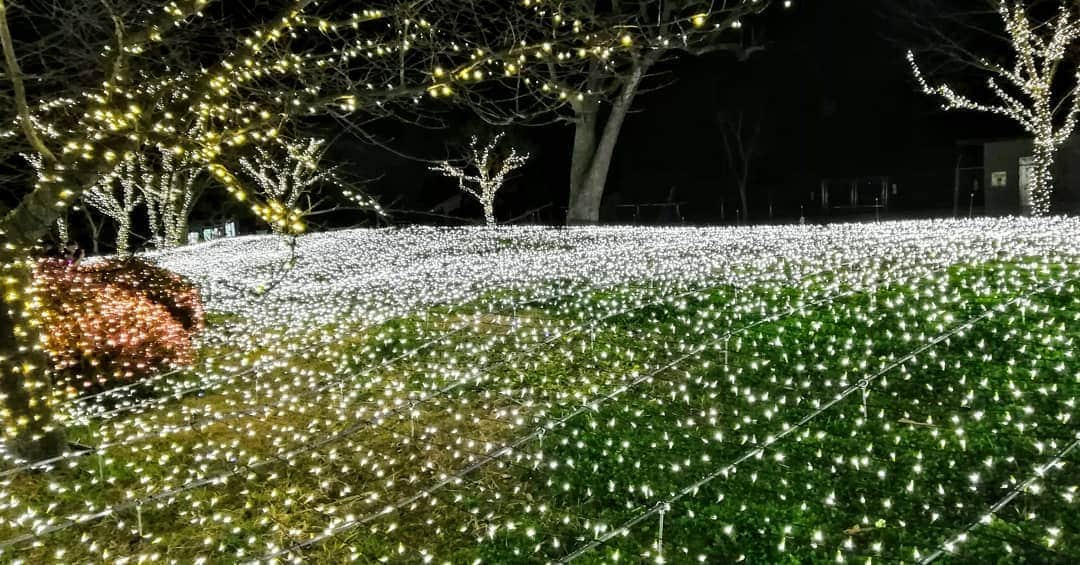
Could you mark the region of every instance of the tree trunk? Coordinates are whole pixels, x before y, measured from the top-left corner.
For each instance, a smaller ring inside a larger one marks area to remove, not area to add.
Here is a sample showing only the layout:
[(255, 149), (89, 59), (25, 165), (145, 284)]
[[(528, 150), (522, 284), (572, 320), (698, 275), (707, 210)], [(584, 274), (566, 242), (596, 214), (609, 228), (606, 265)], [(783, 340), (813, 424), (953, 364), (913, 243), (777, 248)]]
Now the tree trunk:
[[(586, 223), (585, 219), (589, 216), (589, 204), (585, 198), (585, 184), (589, 169), (596, 151), (596, 145), (599, 105), (594, 99), (590, 98), (580, 103), (575, 105), (575, 132), (571, 166), (570, 191), (570, 199), (567, 220), (567, 224)], [(599, 205), (597, 203), (597, 218)]]
[(0, 234), (8, 247), (0, 256), (0, 267), (3, 271), (5, 284), (0, 312), (0, 391), (3, 395), (3, 437), (11, 450), (23, 459), (36, 460), (54, 457), (66, 449), (65, 430), (53, 420), (51, 383), (46, 369), (48, 362), (47, 354), (41, 350), (38, 329), (29, 325), (24, 303), (24, 292), (32, 283), (32, 261), (28, 257), (37, 241), (46, 234), (64, 209), (55, 203), (71, 198), (66, 189), (73, 182), (83, 186), (93, 185), (79, 175), (70, 172), (65, 182), (39, 182), (31, 193), (22, 199), (17, 207), (0, 220)]
[(750, 216), (748, 202), (748, 191), (747, 182), (744, 178), (739, 184), (738, 190), (742, 209), (742, 218), (744, 222), (749, 222)]
[(66, 213), (56, 220), (56, 222), (58, 239), (61, 244), (66, 247), (70, 242), (70, 232), (69, 219)]
[(100, 239), (102, 224), (96, 222), (87, 207), (84, 205), (80, 207), (91, 229), (91, 233), (92, 255), (100, 255)]
[(487, 227), (497, 227), (497, 222), (494, 209), (494, 203), (483, 203), (483, 209), (485, 221)]
[(51, 227), (64, 211), (55, 204), (62, 199), (61, 194), (65, 187), (58, 183), (52, 183), (40, 182), (32, 192), (20, 201), (17, 207), (0, 221), (0, 232), (3, 236), (5, 242), (20, 248), (28, 248), (36, 244), (40, 239), (48, 234)]
[(1053, 180), (1052, 169), (1055, 159), (1056, 148), (1052, 141), (1036, 139), (1035, 142), (1030, 184), (1031, 198), (1031, 216), (1048, 216), (1051, 211), (1051, 201), (1053, 189)]
[(116, 248), (117, 254), (122, 257), (130, 255), (130, 222), (119, 222), (117, 228)]
[(34, 461), (59, 455), (66, 447), (64, 429), (53, 422), (51, 405), (51, 386), (46, 371), (48, 359), (37, 338), (38, 330), (30, 324), (25, 308), (25, 291), (32, 283), (31, 261), (5, 255), (0, 260), (4, 262), (5, 279), (4, 302), (0, 312), (0, 391), (4, 396), (4, 437), (9, 448), (22, 458)]
[(149, 202), (149, 198), (147, 198), (146, 206), (147, 210), (150, 239), (152, 243), (155, 247), (160, 248), (164, 242), (164, 229), (161, 211), (156, 209), (154, 205)]
[(581, 103), (577, 112), (575, 139), (571, 175), (571, 190), (567, 223), (571, 225), (594, 224), (599, 221), (599, 213), (612, 158), (621, 129), (646, 71), (651, 64), (651, 58), (636, 64), (623, 86), (621, 93), (614, 103), (604, 124), (602, 135), (597, 139), (596, 128), (600, 123), (597, 115), (598, 105), (594, 100), (587, 100)]
[(175, 222), (175, 228), (178, 240), (175, 245), (180, 246), (188, 244), (188, 237), (189, 221), (194, 201), (194, 196), (191, 192), (190, 185), (186, 189), (184, 202), (177, 214)]
[(3, 302), (0, 309), (0, 391), (3, 395), (3, 437), (9, 448), (21, 458), (35, 460), (53, 457), (63, 452), (66, 446), (64, 429), (53, 422), (51, 402), (51, 384), (46, 370), (47, 356), (40, 348), (37, 329), (30, 326), (24, 303), (26, 290), (32, 283), (31, 261), (28, 257), (34, 244), (45, 235), (62, 212), (56, 204), (63, 189), (59, 183), (41, 182), (0, 223), (0, 233), (9, 249), (0, 255), (4, 278)]
[(185, 214), (177, 218), (177, 224), (175, 228), (176, 232), (176, 240), (174, 243), (175, 246), (181, 246), (187, 244), (188, 226), (188, 218)]

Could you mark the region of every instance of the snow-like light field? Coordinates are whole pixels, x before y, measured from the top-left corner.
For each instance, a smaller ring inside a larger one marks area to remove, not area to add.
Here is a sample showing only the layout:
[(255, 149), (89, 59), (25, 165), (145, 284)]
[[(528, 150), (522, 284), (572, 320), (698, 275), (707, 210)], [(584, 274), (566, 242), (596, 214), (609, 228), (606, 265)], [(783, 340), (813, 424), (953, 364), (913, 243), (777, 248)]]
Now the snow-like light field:
[(0, 560), (28, 562), (246, 561), (503, 563), (568, 561), (779, 562), (1080, 561), (1080, 428), (1076, 423), (1080, 376), (1080, 221), (1007, 219), (724, 229), (450, 229), (358, 230), (304, 236), (293, 247), (278, 237), (247, 237), (192, 246), (153, 257), (201, 284), (211, 313), (198, 364), (63, 405), (71, 439), (87, 447), (41, 463), (4, 459), (0, 466)]

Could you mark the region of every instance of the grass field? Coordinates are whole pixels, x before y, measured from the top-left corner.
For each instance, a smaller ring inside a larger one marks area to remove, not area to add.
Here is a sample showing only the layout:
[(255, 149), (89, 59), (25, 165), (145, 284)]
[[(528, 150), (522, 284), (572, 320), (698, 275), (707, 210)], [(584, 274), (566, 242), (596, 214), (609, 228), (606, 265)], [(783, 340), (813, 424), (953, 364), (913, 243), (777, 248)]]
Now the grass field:
[(271, 237), (244, 238), (188, 247), (155, 258), (202, 284), (212, 315), (197, 364), (63, 406), (71, 440), (82, 447), (54, 460), (30, 463), (5, 455), (0, 474), (0, 560), (27, 562), (243, 562), (254, 561), (450, 563), (607, 562), (805, 563), (816, 562), (1080, 562), (1080, 430), (1075, 421), (1080, 384), (1080, 220), (1012, 220), (723, 229), (655, 229), (365, 230), (305, 236), (293, 247)]

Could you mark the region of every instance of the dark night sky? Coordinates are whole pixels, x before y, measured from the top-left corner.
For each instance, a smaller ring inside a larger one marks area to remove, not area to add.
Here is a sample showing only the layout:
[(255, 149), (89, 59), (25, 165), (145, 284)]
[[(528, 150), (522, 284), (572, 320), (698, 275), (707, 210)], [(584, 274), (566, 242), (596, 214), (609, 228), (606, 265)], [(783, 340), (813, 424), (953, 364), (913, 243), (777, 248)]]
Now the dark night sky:
[[(790, 10), (778, 10), (754, 26), (768, 47), (744, 63), (724, 54), (680, 60), (665, 67), (673, 85), (638, 98), (636, 112), (629, 118), (619, 142), (606, 193), (622, 203), (665, 201), (672, 186), (677, 199), (691, 204), (683, 211), (690, 221), (718, 221), (722, 200), (732, 207), (736, 194), (720, 137), (720, 117), (740, 107), (748, 118), (760, 116), (763, 136), (751, 180), (750, 196), (754, 217), (763, 217), (771, 194), (778, 217), (793, 217), (825, 178), (889, 176), (901, 189), (894, 208), (913, 212), (950, 207), (957, 140), (1017, 135), (1011, 123), (994, 117), (940, 111), (940, 103), (916, 91), (900, 42), (894, 40), (896, 23), (880, 14), (881, 0), (803, 0)], [(551, 201), (565, 205), (572, 130), (567, 125), (544, 128), (521, 128), (512, 134), (536, 155), (520, 177), (512, 181), (500, 206), (507, 214)], [(405, 193), (404, 207), (426, 208), (454, 193), (454, 185), (427, 171), (425, 166), (346, 144), (366, 162), (364, 175), (383, 177), (370, 186), (386, 202)], [(462, 136), (457, 125), (448, 131), (402, 131), (392, 127), (395, 146), (414, 154), (443, 156), (443, 142)]]

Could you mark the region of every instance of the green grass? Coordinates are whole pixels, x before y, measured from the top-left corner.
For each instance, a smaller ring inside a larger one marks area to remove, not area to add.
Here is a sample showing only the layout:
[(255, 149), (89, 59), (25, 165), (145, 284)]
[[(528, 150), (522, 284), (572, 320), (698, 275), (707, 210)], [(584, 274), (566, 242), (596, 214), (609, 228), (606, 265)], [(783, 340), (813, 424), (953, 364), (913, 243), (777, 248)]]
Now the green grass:
[[(39, 546), (19, 545), (17, 554), (31, 562), (48, 561), (60, 547), (71, 562), (153, 552), (185, 563), (203, 554), (225, 563), (311, 538), (345, 515), (372, 519), (311, 546), (304, 554), (310, 562), (417, 561), (425, 551), (441, 562), (539, 562), (562, 559), (595, 537), (647, 514), (647, 518), (581, 556), (584, 562), (665, 558), (670, 562), (824, 563), (844, 559), (911, 562), (979, 521), (989, 508), (1075, 437), (1074, 406), (1080, 387), (1074, 343), (1080, 338), (1080, 291), (1074, 282), (1008, 306), (910, 359), (900, 361), (928, 341), (1048, 283), (1080, 275), (1080, 266), (1031, 261), (952, 267), (946, 272), (865, 290), (833, 286), (835, 276), (826, 272), (801, 285), (717, 286), (673, 298), (671, 289), (629, 284), (598, 291), (563, 288), (563, 298), (540, 291), (495, 291), (462, 306), (439, 308), (350, 333), (330, 325), (316, 330), (348, 335), (318, 355), (297, 356), (285, 367), (169, 402), (154, 410), (71, 430), (81, 442), (155, 429), (171, 430), (46, 473), (20, 473), (4, 481), (7, 495), (56, 515), (93, 511), (204, 478), (228, 474), (226, 481), (41, 538)], [(1080, 561), (1076, 504), (1066, 497), (1079, 481), (1074, 450), (1063, 466), (1020, 495), (988, 525), (973, 528), (956, 561)], [(823, 405), (867, 377), (866, 387), (823, 411)], [(522, 438), (512, 455), (487, 460), (487, 455)], [(26, 531), (6, 521), (0, 527), (4, 539)], [(382, 515), (385, 505), (416, 496), (416, 501)], [(204, 419), (255, 410), (258, 414), (213, 422)], [(241, 355), (250, 361), (274, 353), (253, 348)], [(304, 451), (304, 445), (337, 436), (323, 448)], [(658, 505), (667, 501), (661, 542)]]

